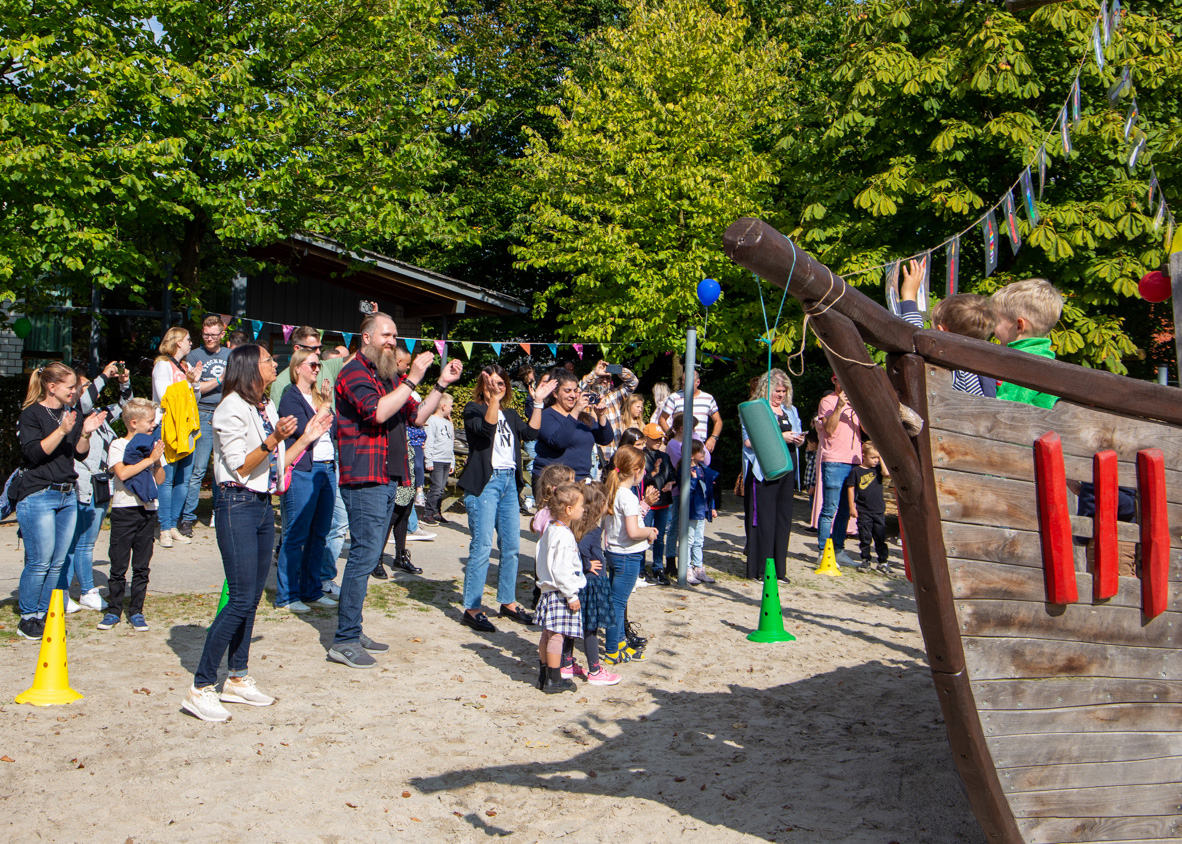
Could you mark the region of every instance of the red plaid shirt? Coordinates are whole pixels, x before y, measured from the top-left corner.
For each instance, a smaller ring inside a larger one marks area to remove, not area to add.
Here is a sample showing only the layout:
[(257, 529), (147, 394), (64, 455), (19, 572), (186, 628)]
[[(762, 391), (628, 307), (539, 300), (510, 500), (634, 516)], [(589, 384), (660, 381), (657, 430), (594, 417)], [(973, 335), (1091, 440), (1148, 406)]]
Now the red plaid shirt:
[[(419, 408), (419, 402), (412, 392), (399, 412), (382, 424), (376, 420), (377, 405), (380, 399), (396, 388), (397, 383), (379, 379), (374, 363), (359, 353), (354, 359), (342, 369), (336, 381), (335, 389), (338, 418), (338, 439), (340, 474), (339, 483), (343, 486), (390, 483), (391, 477), (388, 469), (389, 435), (400, 419), (406, 424), (413, 424)], [(403, 452), (402, 485), (409, 485), (411, 481), (405, 438), (397, 445)]]

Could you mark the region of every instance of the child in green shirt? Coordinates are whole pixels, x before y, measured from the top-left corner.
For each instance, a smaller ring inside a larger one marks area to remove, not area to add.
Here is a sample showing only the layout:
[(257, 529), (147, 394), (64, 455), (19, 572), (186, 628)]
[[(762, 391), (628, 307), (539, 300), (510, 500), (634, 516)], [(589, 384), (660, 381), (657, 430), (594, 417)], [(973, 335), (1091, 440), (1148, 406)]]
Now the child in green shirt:
[[(1026, 279), (1006, 286), (993, 294), (991, 301), (997, 314), (997, 324), (993, 336), (1011, 348), (1051, 359), (1056, 358), (1048, 335), (1062, 315), (1063, 297), (1050, 282), (1044, 279)], [(997, 399), (1019, 402), (1050, 409), (1058, 401), (1058, 397), (1006, 382), (999, 382), (997, 389)]]

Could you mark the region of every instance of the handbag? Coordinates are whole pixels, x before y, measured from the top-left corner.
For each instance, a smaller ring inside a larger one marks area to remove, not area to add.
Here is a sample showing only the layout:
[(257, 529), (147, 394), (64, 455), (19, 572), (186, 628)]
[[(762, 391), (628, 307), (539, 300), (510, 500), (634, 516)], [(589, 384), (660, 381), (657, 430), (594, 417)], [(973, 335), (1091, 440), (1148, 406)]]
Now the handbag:
[(107, 503), (111, 497), (111, 490), (110, 481), (113, 475), (109, 472), (99, 472), (91, 474), (92, 496), (92, 505), (98, 505)]

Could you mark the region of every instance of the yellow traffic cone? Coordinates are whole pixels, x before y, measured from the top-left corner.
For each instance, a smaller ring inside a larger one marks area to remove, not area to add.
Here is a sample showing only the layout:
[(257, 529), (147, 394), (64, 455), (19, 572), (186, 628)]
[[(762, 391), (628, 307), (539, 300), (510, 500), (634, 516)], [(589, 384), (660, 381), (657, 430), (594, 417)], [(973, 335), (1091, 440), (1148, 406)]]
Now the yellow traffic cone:
[(43, 706), (58, 704), (67, 704), (84, 697), (70, 688), (68, 674), (64, 616), (64, 593), (61, 589), (53, 591), (50, 603), (36, 670), (32, 687), (15, 698), (16, 703)]
[(835, 577), (841, 577), (842, 573), (836, 562), (832, 539), (828, 539), (825, 545), (821, 563), (819, 567), (815, 569), (814, 574), (820, 574)]

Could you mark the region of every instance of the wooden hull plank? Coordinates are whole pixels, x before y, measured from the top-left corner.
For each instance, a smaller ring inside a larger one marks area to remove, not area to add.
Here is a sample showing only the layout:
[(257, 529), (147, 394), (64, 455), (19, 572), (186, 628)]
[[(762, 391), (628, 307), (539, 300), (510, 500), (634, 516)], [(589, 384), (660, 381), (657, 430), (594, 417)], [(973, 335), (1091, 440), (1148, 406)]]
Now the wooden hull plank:
[(1182, 631), (1182, 613), (1163, 613), (1147, 622), (1139, 609), (1110, 606), (1095, 607), (1090, 604), (1051, 605), (1029, 601), (974, 600), (957, 602), (957, 611), (963, 635), (967, 637), (994, 637), (1037, 638), (1045, 641), (1072, 644), (1082, 642), (1135, 647), (1177, 649)]
[(1029, 844), (1058, 844), (1062, 842), (1105, 842), (1109, 844), (1176, 844), (1182, 837), (1182, 819), (1158, 816), (1142, 817), (1115, 818), (1047, 818), (1023, 819), (1018, 823)]
[(1085, 676), (1123, 678), (1182, 679), (1182, 652), (1167, 648), (1142, 648), (1086, 643), (1047, 642), (1037, 639), (981, 637), (964, 639), (968, 669), (972, 680), (1011, 679), (1033, 679), (1058, 676)]
[(1016, 818), (1037, 817), (1126, 817), (1130, 815), (1175, 817), (1182, 812), (1182, 783), (1134, 786), (1114, 786), (1033, 792), (1009, 795), (1010, 805)]
[[(1046, 678), (1042, 679), (979, 681), (973, 684), (974, 694), (979, 710), (1028, 710), (1125, 703), (1161, 703), (1182, 704), (1182, 680), (1158, 680), (1079, 677), (1075, 678)], [(1182, 772), (1182, 767), (1174, 775)]]
[[(1037, 569), (977, 560), (949, 559), (949, 565), (954, 595), (957, 600), (1002, 600), (1040, 602), (1041, 577)], [(1090, 603), (1095, 607), (1118, 607), (1139, 609), (1141, 605), (1140, 579), (1122, 576), (1118, 582), (1117, 592), (1111, 598)], [(1089, 573), (1076, 571), (1077, 586), (1081, 595), (1087, 595), (1093, 579)], [(1171, 612), (1182, 612), (1182, 599), (1177, 590), (1172, 590), (1168, 607)], [(1086, 601), (1081, 605), (1089, 606)]]
[(1033, 737), (1029, 735), (994, 736), (986, 739), (997, 770), (1046, 764), (1049, 759), (1061, 764), (1078, 764), (1157, 759), (1167, 759), (1182, 755), (1182, 732), (1171, 730), (1167, 732), (1134, 732), (1064, 733)]
[(980, 716), (986, 737), (1002, 735), (1017, 735), (1040, 736), (1056, 733), (1086, 734), (1090, 736), (1097, 732), (1162, 732), (1177, 728), (1182, 721), (1182, 704), (1157, 702), (1149, 704), (1136, 703), (1122, 704), (1106, 704), (1055, 709), (1028, 710), (982, 710)]
[(1001, 773), (1001, 781), (1007, 792), (1022, 793), (1073, 788), (1088, 788), (1107, 785), (1143, 785), (1178, 784), (1178, 772), (1182, 767), (1182, 756), (1161, 759), (1117, 762), (1074, 764), (1054, 764), (1008, 769)]

